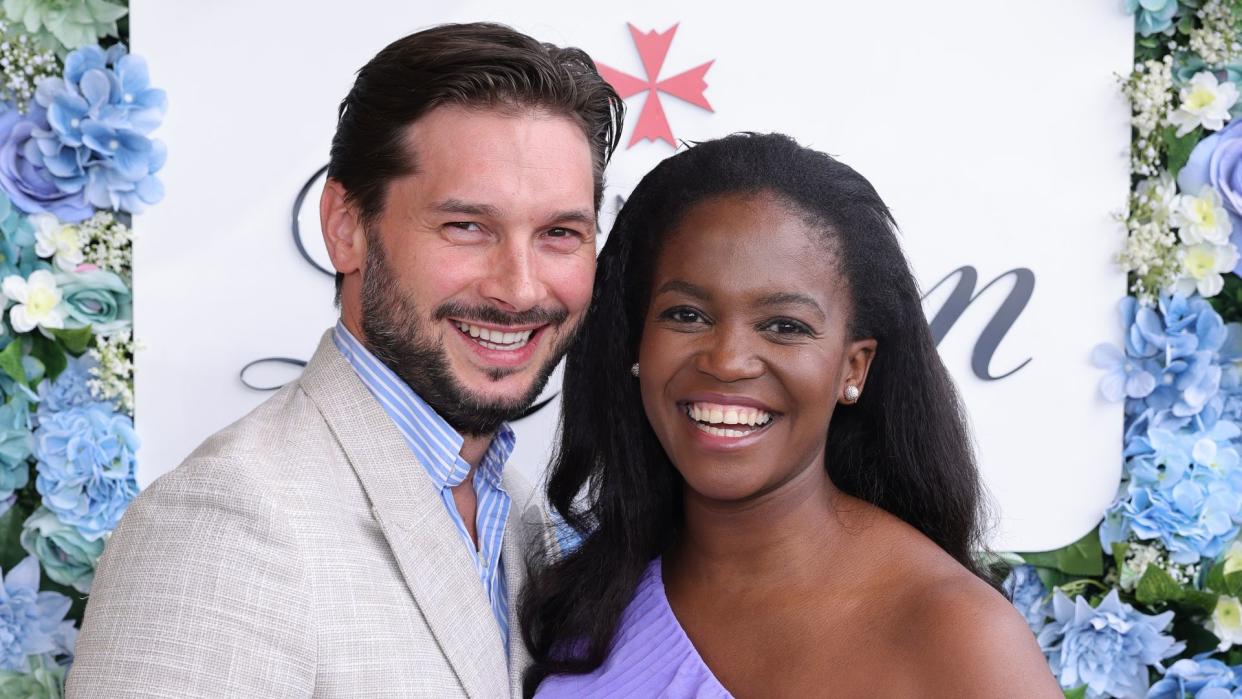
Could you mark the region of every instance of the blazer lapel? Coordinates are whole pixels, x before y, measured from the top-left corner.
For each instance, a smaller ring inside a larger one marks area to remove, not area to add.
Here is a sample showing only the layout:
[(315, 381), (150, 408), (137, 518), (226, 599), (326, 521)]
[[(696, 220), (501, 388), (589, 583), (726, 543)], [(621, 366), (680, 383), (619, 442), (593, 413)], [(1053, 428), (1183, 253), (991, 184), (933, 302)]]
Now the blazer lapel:
[(342, 447), (371, 502), (373, 514), (389, 544), (403, 576), (433, 634), (466, 691), (472, 697), (493, 697), (506, 695), (507, 665), (497, 626), (478, 574), (437, 490), (391, 420), (335, 346), (328, 331), (307, 366), (299, 383), (318, 407)]
[(541, 509), (535, 505), (539, 500), (538, 494), (532, 493), (525, 481), (514, 474), (506, 473), (504, 478), (506, 491), (513, 500), (502, 545), (503, 563), (509, 595), (509, 673), (511, 696), (522, 697), (522, 676), (532, 661), (522, 638), (518, 613), (521, 595), (526, 582), (528, 557), (541, 545), (545, 524)]

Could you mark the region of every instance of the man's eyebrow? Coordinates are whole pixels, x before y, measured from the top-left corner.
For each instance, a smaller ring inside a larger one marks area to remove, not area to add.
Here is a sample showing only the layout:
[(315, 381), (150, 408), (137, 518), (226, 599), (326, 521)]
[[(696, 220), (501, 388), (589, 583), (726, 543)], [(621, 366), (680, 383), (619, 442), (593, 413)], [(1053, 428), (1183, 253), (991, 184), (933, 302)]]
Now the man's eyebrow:
[(440, 212), (495, 218), (500, 217), (500, 212), (496, 207), (486, 204), (468, 202), (453, 198), (433, 203), (432, 208)]
[[(501, 217), (501, 211), (494, 206), (487, 204), (470, 202), (453, 198), (449, 198), (432, 205), (433, 210), (444, 213), (458, 214), (496, 219)], [(596, 218), (592, 212), (580, 209), (571, 209), (554, 213), (546, 219), (549, 223), (578, 223), (585, 226), (594, 227), (596, 223)]]
[(593, 228), (596, 224), (596, 218), (592, 212), (580, 209), (559, 211), (548, 218), (549, 223), (576, 223)]
[(691, 283), (681, 280), (674, 280), (669, 281), (662, 285), (656, 290), (655, 295), (659, 295), (668, 292), (679, 292), (700, 300), (707, 301), (711, 299), (711, 295), (704, 289)]
[(763, 296), (758, 301), (758, 305), (763, 306), (798, 305), (805, 306), (816, 311), (821, 315), (826, 315), (820, 304), (811, 297), (804, 294), (793, 292), (778, 292)]

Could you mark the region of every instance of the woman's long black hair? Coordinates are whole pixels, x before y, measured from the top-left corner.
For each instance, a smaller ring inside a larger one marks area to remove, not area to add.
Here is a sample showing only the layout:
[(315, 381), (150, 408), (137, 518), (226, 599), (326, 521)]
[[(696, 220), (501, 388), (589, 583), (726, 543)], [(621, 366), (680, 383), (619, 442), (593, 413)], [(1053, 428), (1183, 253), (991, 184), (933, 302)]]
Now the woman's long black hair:
[(528, 696), (550, 674), (591, 672), (605, 659), (622, 613), (650, 561), (668, 550), (681, 528), (681, 480), (659, 443), (644, 413), (637, 382), (631, 374), (649, 301), (651, 277), (663, 240), (691, 206), (720, 195), (769, 192), (788, 202), (824, 231), (824, 254), (833, 256), (853, 298), (852, 339), (876, 338), (878, 347), (860, 401), (836, 407), (827, 436), (826, 468), (836, 488), (881, 507), (915, 527), (972, 572), (992, 582), (973, 557), (979, 546), (981, 491), (963, 410), (931, 337), (917, 286), (896, 237), (893, 216), (870, 183), (853, 169), (784, 135), (739, 134), (696, 145), (663, 161), (640, 182), (618, 216), (599, 259), (591, 308), (577, 342), (568, 353), (562, 397), (562, 427), (546, 490), (552, 507), (583, 539), (578, 549), (535, 565), (522, 597), (520, 615), (523, 638), (534, 660), (524, 682)]

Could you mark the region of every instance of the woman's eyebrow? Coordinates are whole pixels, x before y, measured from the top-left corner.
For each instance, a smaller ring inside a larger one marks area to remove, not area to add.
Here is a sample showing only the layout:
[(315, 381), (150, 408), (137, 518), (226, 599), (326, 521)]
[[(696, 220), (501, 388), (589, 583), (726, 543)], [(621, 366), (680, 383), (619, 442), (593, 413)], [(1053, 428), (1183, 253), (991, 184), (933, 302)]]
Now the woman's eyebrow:
[(778, 292), (766, 295), (758, 299), (757, 305), (764, 306), (797, 305), (805, 306), (817, 312), (822, 316), (826, 315), (824, 310), (816, 300), (809, 296), (804, 294), (793, 292)]
[(656, 291), (656, 295), (671, 292), (679, 292), (700, 300), (707, 301), (711, 299), (711, 294), (703, 288), (683, 280), (674, 279), (667, 282), (660, 286)]

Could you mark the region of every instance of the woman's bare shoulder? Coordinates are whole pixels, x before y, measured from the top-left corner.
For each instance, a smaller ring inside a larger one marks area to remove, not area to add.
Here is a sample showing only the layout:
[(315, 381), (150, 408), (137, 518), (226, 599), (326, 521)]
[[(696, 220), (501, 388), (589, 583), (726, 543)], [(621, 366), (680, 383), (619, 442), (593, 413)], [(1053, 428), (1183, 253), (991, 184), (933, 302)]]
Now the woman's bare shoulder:
[(1020, 687), (1021, 696), (1059, 698), (1063, 696), (1031, 631), (1023, 618), (1001, 593), (963, 567), (957, 565), (955, 569), (942, 569), (907, 588), (900, 603), (907, 630), (901, 651), (913, 682), (927, 690), (927, 696), (984, 697), (1013, 696)]

